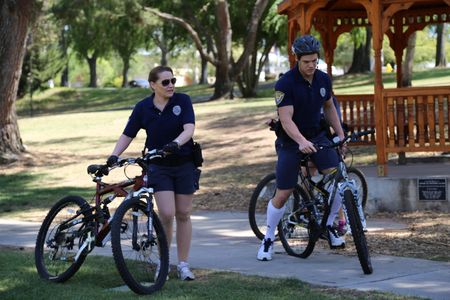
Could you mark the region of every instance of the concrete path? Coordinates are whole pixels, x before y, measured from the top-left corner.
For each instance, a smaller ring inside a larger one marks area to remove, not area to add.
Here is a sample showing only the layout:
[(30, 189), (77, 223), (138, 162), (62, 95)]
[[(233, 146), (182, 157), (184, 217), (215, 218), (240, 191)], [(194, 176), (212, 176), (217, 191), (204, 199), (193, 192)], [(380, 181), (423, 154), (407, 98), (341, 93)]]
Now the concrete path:
[[(308, 259), (297, 258), (286, 255), (280, 243), (275, 246), (275, 253), (273, 261), (267, 262), (260, 262), (256, 260), (256, 254), (260, 242), (254, 236), (248, 224), (246, 212), (195, 212), (193, 216), (193, 225), (194, 229), (190, 262), (192, 267), (237, 272), (250, 275), (257, 275), (269, 277), (293, 277), (309, 283), (341, 288), (385, 291), (403, 295), (411, 295), (435, 299), (450, 299), (450, 264), (425, 260), (388, 256), (372, 256), (374, 271), (373, 275), (364, 275), (356, 256), (343, 256), (327, 250), (315, 250)], [(40, 223), (22, 222), (0, 219), (0, 244), (13, 246), (34, 247), (35, 240)], [(369, 230), (378, 230), (402, 228), (403, 224), (371, 219), (369, 223)], [(100, 249), (93, 250), (98, 254), (111, 254), (110, 249)], [(171, 250), (171, 263), (176, 264), (175, 250), (174, 245)]]

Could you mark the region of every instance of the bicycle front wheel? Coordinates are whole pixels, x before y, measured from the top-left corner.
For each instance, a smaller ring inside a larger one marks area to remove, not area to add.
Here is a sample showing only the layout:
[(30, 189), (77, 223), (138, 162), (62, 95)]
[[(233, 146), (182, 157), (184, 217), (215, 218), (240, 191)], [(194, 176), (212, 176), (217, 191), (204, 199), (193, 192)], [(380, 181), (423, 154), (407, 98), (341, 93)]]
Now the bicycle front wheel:
[(288, 201), (284, 214), (278, 225), (278, 229), (279, 237), (284, 249), (289, 255), (297, 257), (306, 258), (311, 254), (315, 246), (316, 241), (312, 236), (311, 226), (315, 223), (311, 219), (311, 214), (305, 207), (304, 203), (309, 199), (304, 191), (300, 188), (296, 188), (293, 193), (294, 201)]
[(362, 207), (364, 211), (367, 202), (368, 196), (368, 185), (365, 177), (362, 171), (354, 167), (350, 167), (346, 170), (350, 180), (354, 180), (356, 185), (356, 189), (357, 189), (359, 195), (359, 199), (358, 200), (362, 206)]
[[(114, 260), (121, 276), (130, 289), (139, 294), (150, 294), (161, 289), (167, 278), (169, 267), (169, 251), (165, 234), (161, 223), (157, 215), (152, 211), (149, 215), (146, 209), (146, 203), (136, 199), (130, 199), (123, 202), (117, 209), (112, 223), (111, 232), (111, 242)], [(152, 217), (151, 228), (147, 226), (149, 217)]]
[[(94, 233), (86, 226), (85, 217), (91, 215), (90, 205), (82, 198), (77, 196), (67, 196), (56, 203), (51, 209), (45, 218), (41, 226), (37, 236), (35, 250), (35, 263), (39, 276), (44, 279), (54, 282), (65, 282), (75, 274), (83, 263), (88, 252), (93, 246), (93, 242), (83, 248), (87, 236)], [(78, 213), (84, 210), (84, 214)]]
[(355, 204), (353, 192), (349, 189), (344, 190), (344, 202), (352, 233), (353, 239), (361, 266), (365, 274), (372, 274), (373, 270), (372, 266), (369, 252), (365, 235), (357, 208)]

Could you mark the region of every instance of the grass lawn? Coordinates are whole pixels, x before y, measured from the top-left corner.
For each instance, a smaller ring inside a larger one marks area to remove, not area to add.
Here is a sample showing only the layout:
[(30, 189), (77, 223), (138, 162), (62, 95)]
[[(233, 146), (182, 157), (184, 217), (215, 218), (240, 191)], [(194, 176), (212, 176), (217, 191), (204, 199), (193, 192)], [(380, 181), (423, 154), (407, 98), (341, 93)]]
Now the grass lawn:
[(62, 284), (51, 283), (39, 278), (35, 269), (33, 251), (9, 248), (0, 250), (0, 260), (2, 264), (0, 271), (0, 295), (2, 300), (11, 299), (117, 299), (123, 300), (150, 297), (154, 299), (290, 299), (386, 299), (390, 300), (411, 299), (386, 293), (376, 292), (365, 292), (316, 286), (312, 286), (295, 279), (276, 279), (254, 276), (246, 276), (234, 273), (221, 272), (206, 270), (195, 270), (197, 280), (190, 282), (183, 282), (176, 279), (174, 270), (170, 273), (171, 278), (167, 281), (162, 290), (155, 293), (150, 296), (138, 296), (126, 288), (116, 289), (124, 285), (116, 269), (112, 258), (99, 256), (89, 256), (81, 268), (70, 280)]

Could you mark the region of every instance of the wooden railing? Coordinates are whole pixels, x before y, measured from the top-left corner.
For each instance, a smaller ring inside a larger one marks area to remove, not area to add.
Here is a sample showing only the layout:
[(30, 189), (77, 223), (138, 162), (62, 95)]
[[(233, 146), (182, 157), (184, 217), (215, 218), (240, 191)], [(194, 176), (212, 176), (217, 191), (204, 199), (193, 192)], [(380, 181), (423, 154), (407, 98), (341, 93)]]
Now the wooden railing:
[[(342, 118), (344, 123), (348, 125), (350, 132), (361, 131), (375, 128), (375, 121), (374, 96), (369, 94), (362, 94), (358, 95), (335, 95), (340, 105)], [(368, 145), (375, 144), (375, 135), (370, 135), (362, 138), (362, 141), (354, 144)]]
[(450, 86), (444, 86), (440, 87), (416, 87), (389, 89), (384, 89), (383, 94), (383, 104), (385, 105), (386, 117), (386, 152), (448, 151), (450, 150), (449, 124), (450, 114)]

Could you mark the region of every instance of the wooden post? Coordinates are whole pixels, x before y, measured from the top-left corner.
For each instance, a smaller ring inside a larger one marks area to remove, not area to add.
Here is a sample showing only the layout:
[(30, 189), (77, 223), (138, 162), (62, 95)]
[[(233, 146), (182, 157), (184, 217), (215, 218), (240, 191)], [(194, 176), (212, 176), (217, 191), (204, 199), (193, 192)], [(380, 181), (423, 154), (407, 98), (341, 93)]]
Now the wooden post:
[(380, 1), (374, 1), (370, 4), (370, 8), (367, 12), (372, 26), (375, 69), (375, 88), (374, 93), (376, 133), (376, 146), (377, 154), (378, 176), (386, 176), (387, 174), (386, 136), (387, 129), (386, 124), (385, 108), (383, 96), (382, 67), (381, 59), (382, 51), (383, 32), (382, 31), (382, 9)]

